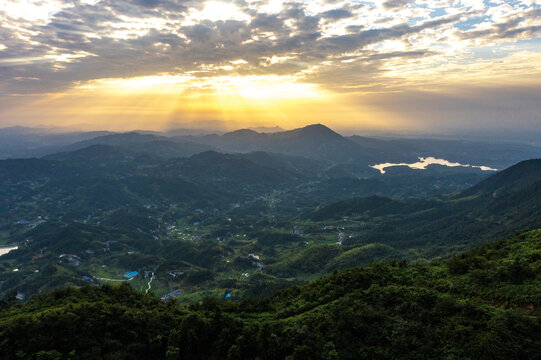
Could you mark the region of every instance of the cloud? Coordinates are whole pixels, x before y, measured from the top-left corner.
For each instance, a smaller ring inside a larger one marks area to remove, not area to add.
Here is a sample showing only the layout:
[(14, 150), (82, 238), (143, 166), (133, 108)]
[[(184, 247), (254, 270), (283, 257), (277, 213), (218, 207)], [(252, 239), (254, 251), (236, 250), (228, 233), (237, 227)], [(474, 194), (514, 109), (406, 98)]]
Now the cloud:
[(531, 140), (541, 135), (541, 130), (539, 126), (539, 115), (536, 108), (541, 100), (541, 84), (533, 85), (514, 85), (478, 86), (471, 84), (463, 84), (448, 87), (445, 91), (433, 92), (420, 89), (412, 89), (408, 91), (369, 95), (364, 95), (364, 101), (372, 107), (383, 109), (387, 112), (395, 114), (403, 119), (404, 123), (414, 129), (419, 129), (425, 132), (436, 132), (468, 134), (480, 135), (492, 140), (491, 136), (495, 134), (502, 136), (502, 140), (508, 141), (512, 138), (524, 138), (529, 129)]
[(397, 9), (402, 8), (409, 4), (410, 3), (414, 1), (412, 0), (387, 0), (382, 3), (383, 7), (387, 9)]
[(497, 40), (513, 40), (527, 38), (529, 39), (537, 37), (541, 35), (541, 10), (537, 9), (531, 9), (533, 10), (521, 12), (518, 15), (513, 12), (506, 15), (501, 22), (496, 22), (482, 29), (475, 29), (470, 31), (460, 32), (459, 37), (462, 39), (477, 39), (487, 42)]
[(333, 10), (328, 10), (321, 13), (319, 15), (321, 18), (335, 20), (339, 20), (354, 17), (353, 13), (348, 10), (344, 9), (331, 9)]
[[(161, 0), (43, 0), (27, 5), (24, 1), (14, 0), (0, 3), (0, 96), (7, 98), (13, 95), (61, 93), (93, 81), (110, 78), (126, 78), (168, 75), (204, 79), (215, 77), (288, 76), (296, 80), (340, 93), (361, 91), (370, 92), (394, 92), (412, 88), (415, 80), (419, 86), (441, 89), (440, 79), (464, 78), (474, 63), (482, 69), (497, 68), (509, 58), (526, 50), (539, 55), (539, 38), (541, 34), (541, 12), (538, 1), (498, 2), (431, 0), (416, 1), (398, 0), (356, 2), (337, 0), (290, 1), (260, 0), (229, 1)], [(519, 58), (513, 67), (505, 67), (509, 74), (527, 73), (532, 66), (531, 60)]]

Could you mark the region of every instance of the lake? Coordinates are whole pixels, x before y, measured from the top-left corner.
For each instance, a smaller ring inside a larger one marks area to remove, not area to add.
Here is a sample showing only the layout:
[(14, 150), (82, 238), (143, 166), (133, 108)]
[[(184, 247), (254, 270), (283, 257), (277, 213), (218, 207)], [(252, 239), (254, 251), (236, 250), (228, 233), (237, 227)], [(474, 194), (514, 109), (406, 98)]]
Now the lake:
[(482, 166), (457, 163), (450, 162), (444, 159), (440, 159), (432, 157), (418, 157), (419, 161), (414, 163), (385, 163), (369, 166), (380, 171), (382, 175), (386, 173), (385, 168), (397, 166), (407, 166), (413, 169), (426, 170), (427, 166), (436, 164), (439, 165), (451, 167), (464, 167), (477, 168), (483, 171), (498, 171), (498, 169), (494, 169), (487, 166)]

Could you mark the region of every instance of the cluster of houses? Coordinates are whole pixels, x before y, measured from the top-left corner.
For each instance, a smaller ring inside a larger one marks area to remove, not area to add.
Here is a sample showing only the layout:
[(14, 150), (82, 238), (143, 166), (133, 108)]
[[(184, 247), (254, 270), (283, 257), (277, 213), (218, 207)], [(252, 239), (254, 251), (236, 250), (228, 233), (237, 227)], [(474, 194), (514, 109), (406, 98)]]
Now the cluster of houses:
[(61, 259), (66, 261), (70, 264), (75, 266), (79, 266), (81, 262), (81, 261), (77, 255), (71, 254), (62, 254), (58, 257)]
[(46, 222), (47, 221), (40, 216), (39, 216), (37, 220), (33, 221), (32, 222), (24, 219), (18, 221), (14, 224), (23, 225), (24, 225), (30, 229), (33, 229), (41, 224)]
[(252, 264), (253, 265), (257, 266), (257, 271), (261, 272), (265, 266), (263, 262), (261, 261), (259, 256), (252, 253), (250, 253), (246, 256), (240, 256), (240, 259), (245, 260), (251, 260)]
[(182, 271), (168, 271), (167, 274), (168, 274), (174, 278), (176, 278), (177, 276), (181, 277), (180, 276), (184, 275), (184, 272)]

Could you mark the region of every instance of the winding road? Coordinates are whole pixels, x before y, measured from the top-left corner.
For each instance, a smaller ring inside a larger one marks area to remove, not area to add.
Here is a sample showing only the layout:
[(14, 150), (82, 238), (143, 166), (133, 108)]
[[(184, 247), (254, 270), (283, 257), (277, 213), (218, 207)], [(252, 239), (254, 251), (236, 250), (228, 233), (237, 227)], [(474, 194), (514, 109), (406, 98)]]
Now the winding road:
[(149, 293), (148, 292), (151, 288), (151, 283), (154, 278), (154, 272), (152, 272), (152, 274), (148, 283), (148, 287), (145, 292), (145, 293)]

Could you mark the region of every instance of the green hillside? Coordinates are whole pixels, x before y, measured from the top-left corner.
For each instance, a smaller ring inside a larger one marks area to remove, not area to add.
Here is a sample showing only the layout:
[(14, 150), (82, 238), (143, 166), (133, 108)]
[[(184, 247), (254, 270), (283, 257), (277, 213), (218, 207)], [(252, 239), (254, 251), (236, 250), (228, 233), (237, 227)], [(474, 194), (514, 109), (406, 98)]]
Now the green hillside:
[[(179, 301), (186, 303), (230, 290), (235, 300), (250, 297), (261, 298), (280, 288), (307, 282), (334, 271), (392, 259), (414, 261), (446, 260), (456, 253), (517, 232), (541, 227), (541, 179), (532, 161), (523, 162), (488, 179), (505, 185), (506, 191), (495, 197), (489, 192), (471, 194), (470, 190), (431, 197), (390, 197), (386, 190), (392, 186), (376, 179), (364, 179), (312, 177), (318, 167), (314, 161), (268, 153), (224, 154), (209, 151), (187, 158), (163, 159), (100, 145), (57, 155), (56, 159), (1, 161), (0, 186), (0, 245), (17, 245), (18, 249), (0, 257), (0, 299), (15, 291), (25, 295), (25, 299), (70, 285), (130, 283), (137, 290), (150, 289), (160, 296), (182, 289)], [(411, 194), (411, 187), (398, 184), (393, 189)], [(141, 275), (135, 279), (125, 279), (123, 275), (134, 270)], [(517, 184), (517, 172), (530, 181)], [(414, 183), (421, 188), (425, 178), (421, 174)]]
[(537, 359), (541, 357), (541, 230), (536, 230), (499, 241), (454, 257), (445, 263), (409, 264), (395, 261), (345, 270), (300, 287), (290, 287), (262, 300), (246, 300), (238, 303), (211, 297), (189, 306), (159, 300), (151, 294), (144, 295), (127, 286), (70, 288), (35, 298), (25, 304), (2, 303), (0, 314), (0, 345), (5, 359), (31, 358), (36, 359), (300, 359)]

